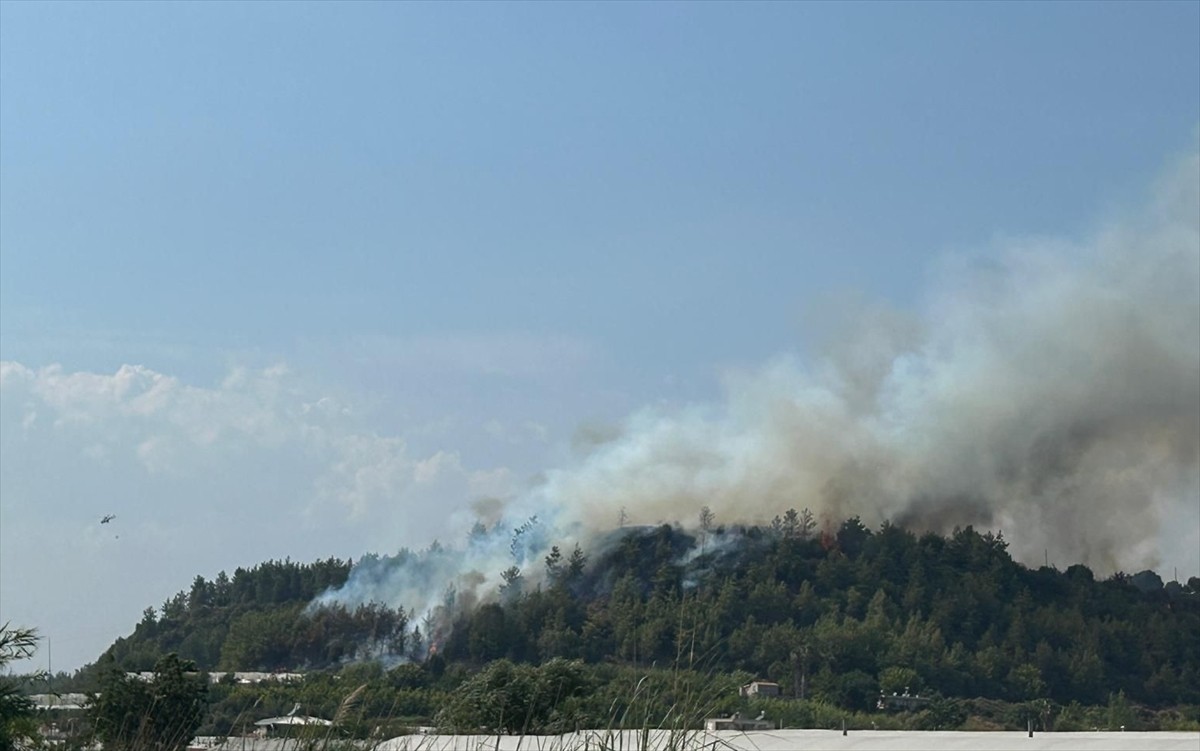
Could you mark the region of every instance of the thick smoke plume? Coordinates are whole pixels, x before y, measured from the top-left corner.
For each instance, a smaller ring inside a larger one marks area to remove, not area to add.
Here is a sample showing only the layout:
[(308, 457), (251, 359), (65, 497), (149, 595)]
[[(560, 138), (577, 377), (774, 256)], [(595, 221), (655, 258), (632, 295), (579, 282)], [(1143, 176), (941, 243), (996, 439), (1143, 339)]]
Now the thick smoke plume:
[[(1140, 214), (1102, 228), (1085, 242), (1030, 240), (1003, 243), (987, 256), (945, 264), (922, 311), (907, 317), (876, 311), (863, 314), (814, 361), (780, 357), (757, 372), (730, 375), (725, 403), (668, 412), (650, 409), (630, 416), (619, 435), (596, 446), (574, 466), (548, 472), (540, 486), (506, 504), (500, 523), (476, 534), (465, 550), (451, 556), (438, 553), (354, 573), (345, 588), (325, 597), (350, 602), (378, 599), (420, 610), (451, 587), (494, 597), (503, 569), (513, 565), (534, 576), (548, 544), (585, 543), (626, 515), (630, 523), (678, 522), (695, 526), (699, 508), (709, 506), (721, 522), (765, 523), (789, 507), (810, 509), (829, 520), (858, 515), (870, 526), (888, 519), (911, 528), (942, 532), (967, 524), (1002, 530), (1015, 557), (1028, 562), (1084, 563), (1104, 573), (1180, 563), (1194, 569), (1200, 545), (1200, 154), (1192, 153), (1162, 182), (1151, 204)], [(536, 516), (534, 527), (514, 546), (514, 531)]]

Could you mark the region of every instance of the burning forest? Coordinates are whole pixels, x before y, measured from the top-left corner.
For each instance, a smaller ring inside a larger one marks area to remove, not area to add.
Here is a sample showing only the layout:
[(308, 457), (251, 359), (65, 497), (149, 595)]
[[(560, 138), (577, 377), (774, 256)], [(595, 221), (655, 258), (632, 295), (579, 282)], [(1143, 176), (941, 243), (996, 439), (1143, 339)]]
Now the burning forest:
[(671, 410), (647, 409), (630, 416), (616, 434), (596, 441), (574, 465), (547, 472), (538, 485), (490, 507), (463, 544), (360, 561), (344, 585), (324, 592), (313, 604), (388, 603), (427, 619), (494, 601), (516, 576), (537, 583), (552, 545), (604, 553), (618, 526), (671, 524), (705, 538), (710, 553), (731, 540), (703, 529), (701, 508), (726, 525), (769, 525), (781, 508), (806, 507), (828, 526), (853, 516), (873, 528), (885, 522), (943, 534), (968, 525), (1004, 532), (1016, 560), (1032, 565), (1051, 561), (1085, 565), (1104, 573), (1177, 564), (1194, 571), (1200, 546), (1200, 155), (1191, 152), (1163, 182), (1153, 200), (1140, 214), (1098, 229), (1087, 241), (1073, 244), (1041, 239), (1000, 242), (987, 256), (948, 262), (938, 273), (930, 295), (918, 316), (875, 309), (861, 310), (844, 329), (829, 333), (824, 351), (807, 361), (784, 355), (756, 371), (727, 374), (725, 402)]

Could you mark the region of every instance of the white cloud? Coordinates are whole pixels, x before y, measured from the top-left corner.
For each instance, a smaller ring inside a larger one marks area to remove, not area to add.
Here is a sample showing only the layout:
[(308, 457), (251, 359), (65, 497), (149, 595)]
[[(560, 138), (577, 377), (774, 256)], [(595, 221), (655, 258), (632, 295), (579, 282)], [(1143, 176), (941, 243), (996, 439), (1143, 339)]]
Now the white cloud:
[[(177, 379), (141, 366), (124, 365), (114, 373), (65, 372), (57, 365), (33, 370), (18, 363), (4, 362), (3, 367), (3, 400), (21, 407), (13, 416), (19, 419), (19, 434), (30, 439), (51, 439), (86, 456), (134, 459), (149, 473), (170, 473), (184, 477), (211, 470), (245, 451), (282, 452), (303, 460), (313, 478), (314, 498), (335, 498), (359, 517), (380, 501), (401, 495), (412, 483), (425, 483), (463, 472), (457, 453), (439, 450), (426, 457), (412, 457), (402, 437), (378, 435), (353, 421), (349, 407), (328, 396), (307, 394), (282, 365), (256, 371), (237, 368), (215, 388), (186, 385)], [(35, 418), (45, 412), (50, 422)]]
[(152, 437), (138, 444), (135, 451), (138, 458), (148, 473), (155, 474), (169, 472), (178, 460), (177, 453), (170, 444), (168, 439), (161, 437)]
[[(359, 518), (366, 514), (373, 504), (390, 496), (398, 496), (417, 479), (416, 472), (418, 464), (407, 456), (405, 443), (400, 438), (386, 438), (370, 435), (344, 435), (333, 438), (331, 447), (335, 453), (334, 461), (316, 480), (322, 496), (335, 499), (349, 509), (353, 517)], [(323, 435), (311, 432), (310, 437)]]
[[(96, 569), (122, 583), (102, 619), (113, 628), (130, 627), (139, 612), (187, 586), (191, 578), (275, 558), (356, 557), (367, 551), (422, 545), (444, 532), (448, 515), (469, 505), (474, 483), (457, 450), (447, 446), (415, 450), (400, 430), (382, 432), (349, 404), (306, 384), (285, 367), (233, 370), (213, 385), (196, 385), (143, 366), (125, 365), (113, 372), (70, 372), (57, 365), (35, 368), (7, 360), (0, 363), (0, 599), (1, 616), (42, 627), (55, 636), (56, 658), (60, 652), (61, 624), (72, 620), (65, 603), (93, 602), (98, 583), (75, 572)], [(76, 661), (91, 660), (122, 631), (106, 631), (81, 648)], [(113, 526), (96, 527), (101, 514), (117, 513)], [(53, 540), (54, 555), (45, 555), (45, 540)], [(73, 659), (63, 646), (63, 660)]]

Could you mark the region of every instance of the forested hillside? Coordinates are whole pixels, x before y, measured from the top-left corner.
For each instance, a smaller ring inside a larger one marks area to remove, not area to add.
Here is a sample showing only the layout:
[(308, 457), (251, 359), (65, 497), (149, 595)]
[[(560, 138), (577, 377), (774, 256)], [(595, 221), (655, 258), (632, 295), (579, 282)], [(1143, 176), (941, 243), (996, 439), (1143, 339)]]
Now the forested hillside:
[[(245, 666), (300, 664), (322, 666), (368, 656), (364, 651), (381, 615), (386, 619), (401, 618), (397, 629), (402, 632), (405, 624), (400, 612), (375, 606), (357, 614), (334, 608), (322, 610), (305, 619), (304, 608), (319, 592), (345, 583), (352, 562), (330, 559), (309, 564), (270, 561), (248, 569), (238, 568), (231, 577), (222, 572), (211, 582), (198, 575), (188, 591), (181, 591), (157, 609), (147, 608), (131, 636), (117, 640), (108, 652), (122, 668), (131, 671), (150, 671), (161, 656), (173, 652), (207, 670), (256, 669)], [(291, 632), (301, 620), (313, 628), (308, 641)]]
[[(1052, 707), (1110, 706), (1114, 700), (1158, 709), (1181, 707), (1193, 715), (1200, 702), (1200, 579), (1164, 584), (1151, 572), (1098, 579), (1084, 566), (1029, 568), (1011, 560), (1003, 535), (961, 529), (948, 536), (913, 533), (889, 524), (872, 531), (854, 517), (821, 533), (808, 513), (790, 511), (768, 527), (706, 528), (691, 533), (672, 526), (621, 529), (597, 552), (553, 549), (537, 572), (509, 569), (492, 600), (469, 608), (456, 607), (452, 591), (442, 609), (418, 618), (397, 603), (380, 603), (353, 609), (310, 606), (316, 595), (347, 580), (351, 563), (335, 560), (313, 563), (271, 562), (210, 581), (199, 577), (110, 648), (103, 662), (128, 671), (147, 670), (172, 651), (204, 671), (290, 670), (329, 675), (349, 667), (380, 695), (366, 694), (383, 712), (429, 722), (488, 725), (454, 697), (485, 691), (489, 681), (537, 683), (539, 671), (550, 670), (577, 695), (574, 722), (603, 721), (588, 714), (586, 697), (621, 695), (612, 682), (668, 670), (723, 688), (730, 698), (712, 705), (736, 707), (736, 682), (756, 678), (778, 682), (786, 698), (859, 712), (874, 711), (881, 694), (910, 692), (943, 701), (954, 699)], [(961, 709), (940, 719), (937, 726), (954, 726), (967, 718)], [(281, 707), (296, 696), (274, 687), (274, 703)], [(241, 690), (215, 686), (217, 704)], [(373, 557), (365, 565), (386, 565), (388, 559)]]

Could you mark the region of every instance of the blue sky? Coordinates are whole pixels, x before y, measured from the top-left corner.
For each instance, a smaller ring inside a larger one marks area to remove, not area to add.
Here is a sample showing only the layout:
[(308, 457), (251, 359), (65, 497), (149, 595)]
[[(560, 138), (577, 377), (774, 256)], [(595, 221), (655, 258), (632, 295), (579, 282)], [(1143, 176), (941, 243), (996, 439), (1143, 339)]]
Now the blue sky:
[[(1200, 114), (1200, 3), (682, 3), (554, 4), (246, 3), (3, 3), (0, 7), (0, 356), (14, 374), (5, 385), (0, 619), (31, 623), (53, 635), (65, 665), (79, 666), (192, 578), (274, 557), (356, 556), (453, 533), (448, 519), (482, 495), (512, 496), (544, 473), (577, 460), (580, 446), (643, 408), (722, 404), (729, 376), (790, 356), (809, 364), (863, 308), (897, 321), (927, 315), (948, 259), (980, 259), (1022, 237), (1082, 242), (1099, 226), (1138, 210), (1179, 160), (1195, 152)], [(121, 540), (95, 525), (102, 513), (119, 513)], [(90, 631), (71, 623), (82, 607), (103, 611)], [(84, 567), (122, 584), (119, 593), (79, 575)], [(181, 550), (171, 535), (197, 539)]]

